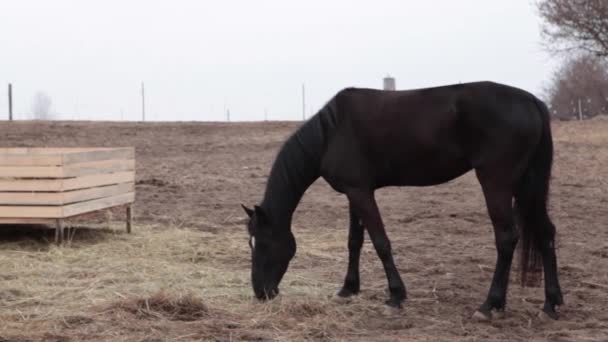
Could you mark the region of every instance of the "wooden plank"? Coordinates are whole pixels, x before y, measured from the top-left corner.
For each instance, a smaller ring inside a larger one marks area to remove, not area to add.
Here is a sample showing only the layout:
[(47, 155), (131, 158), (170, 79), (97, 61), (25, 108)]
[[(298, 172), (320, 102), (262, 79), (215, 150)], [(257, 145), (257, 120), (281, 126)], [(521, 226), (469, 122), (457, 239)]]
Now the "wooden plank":
[(61, 218), (63, 214), (61, 206), (0, 206), (0, 218)]
[(30, 192), (34, 191), (45, 192), (49, 192), (64, 191), (80, 189), (131, 182), (135, 181), (135, 175), (134, 171), (126, 171), (116, 173), (96, 175), (91, 175), (67, 179), (0, 179), (0, 189), (4, 192)]
[(63, 193), (59, 192), (0, 192), (0, 205), (61, 205), (63, 202)]
[(135, 166), (135, 162), (132, 158), (131, 160), (112, 160), (73, 164), (64, 167), (58, 166), (8, 166), (0, 165), (0, 178), (67, 178), (88, 175), (108, 173), (120, 171), (127, 171), (134, 170)]
[(135, 198), (135, 192), (125, 194), (89, 201), (85, 202), (81, 202), (69, 205), (63, 206), (63, 217), (69, 217), (99, 210), (130, 203), (134, 202)]
[(106, 151), (119, 149), (123, 149), (120, 147), (9, 147), (0, 148), (0, 154), (8, 154), (31, 155), (54, 155), (85, 152)]
[(10, 225), (14, 224), (19, 225), (50, 225), (55, 223), (55, 219), (25, 218), (0, 218), (0, 225)]
[(0, 205), (59, 205), (68, 204), (95, 199), (117, 195), (134, 191), (134, 183), (123, 183), (121, 184), (85, 189), (63, 192), (0, 192)]
[(83, 202), (76, 203), (63, 206), (0, 206), (0, 219), (11, 219), (31, 218), (36, 219), (45, 218), (47, 219), (68, 217), (103, 209), (134, 202), (135, 196), (134, 192)]
[(121, 148), (0, 148), (0, 166), (55, 166), (62, 165), (64, 161), (70, 164), (113, 159), (134, 159), (135, 152), (133, 147), (123, 147)]
[(63, 177), (65, 178), (89, 175), (109, 173), (123, 171), (131, 171), (135, 169), (135, 162), (134, 158), (129, 160), (111, 160), (88, 162), (84, 163), (72, 164), (63, 167)]
[(32, 180), (15, 179), (0, 179), (0, 189), (3, 191), (61, 191), (63, 183), (63, 180), (59, 179)]
[(61, 154), (62, 148), (44, 148), (36, 147), (38, 148), (24, 147), (13, 147), (9, 148), (0, 148), (0, 154), (23, 155), (46, 155), (53, 154), (57, 155)]
[(3, 166), (58, 166), (62, 164), (62, 156), (58, 154), (56, 155), (18, 155), (14, 154), (0, 153), (0, 165)]
[(63, 165), (90, 162), (94, 161), (118, 159), (135, 159), (135, 153), (134, 148), (130, 147), (128, 148), (120, 148), (106, 149), (91, 151), (87, 151), (72, 153), (67, 153), (63, 155)]
[(71, 191), (62, 193), (63, 197), (62, 204), (69, 204), (97, 199), (102, 198), (115, 196), (117, 195), (129, 193), (134, 191), (134, 182), (125, 183), (114, 185)]
[(124, 172), (120, 172), (108, 174), (94, 175), (85, 176), (69, 179), (60, 180), (63, 184), (62, 189), (63, 191), (81, 189), (115, 184), (126, 183), (135, 181), (135, 175), (134, 171), (128, 171)]
[(63, 170), (61, 166), (0, 166), (0, 178), (63, 178)]

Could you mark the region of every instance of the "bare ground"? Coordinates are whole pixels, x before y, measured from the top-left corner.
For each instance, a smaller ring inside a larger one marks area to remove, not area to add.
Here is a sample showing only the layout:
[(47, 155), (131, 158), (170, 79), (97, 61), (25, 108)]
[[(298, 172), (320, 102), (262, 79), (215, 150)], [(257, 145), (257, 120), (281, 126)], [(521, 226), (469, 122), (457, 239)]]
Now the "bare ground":
[(331, 296), (340, 287), (346, 268), (347, 211), (345, 198), (331, 190), (321, 179), (309, 189), (296, 213), (293, 231), (298, 241), (298, 252), (282, 284), (282, 297), (266, 305), (253, 301), (249, 281), (249, 254), (241, 202), (251, 205), (260, 201), (271, 162), (281, 143), (298, 123), (215, 124), (169, 123), (1, 123), (0, 128), (1, 146), (136, 146), (137, 164), (136, 226), (133, 235), (123, 233), (120, 210), (92, 215), (73, 222), (78, 228), (68, 246), (58, 247), (48, 243), (53, 233), (41, 227), (0, 227), (0, 341), (139, 341), (242, 340), (455, 341), (518, 340), (547, 341), (607, 341), (608, 333), (608, 120), (595, 120), (584, 122), (554, 123), (556, 154), (550, 211), (558, 229), (559, 270), (566, 303), (559, 321), (543, 321), (538, 315), (544, 297), (542, 288), (519, 288), (514, 269), (506, 318), (486, 323), (473, 322), (470, 317), (487, 293), (495, 260), (493, 236), (478, 183), (471, 173), (447, 184), (428, 188), (389, 188), (378, 192), (378, 199), (393, 246), (396, 262), (409, 289), (409, 298), (402, 313), (386, 314), (383, 305), (386, 283), (383, 268), (367, 240), (362, 257), (362, 294), (349, 303), (336, 303)]

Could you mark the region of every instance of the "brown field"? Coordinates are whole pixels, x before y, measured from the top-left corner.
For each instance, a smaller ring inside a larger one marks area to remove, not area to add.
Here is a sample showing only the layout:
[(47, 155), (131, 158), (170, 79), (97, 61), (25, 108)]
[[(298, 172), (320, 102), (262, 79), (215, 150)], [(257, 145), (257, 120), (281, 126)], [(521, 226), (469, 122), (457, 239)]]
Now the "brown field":
[(293, 230), (298, 242), (298, 252), (281, 285), (281, 297), (264, 305), (253, 300), (249, 280), (249, 251), (243, 213), (238, 203), (255, 204), (261, 199), (270, 164), (282, 141), (298, 123), (221, 124), (165, 123), (0, 123), (0, 146), (136, 146), (137, 167), (137, 196), (134, 234), (124, 234), (121, 210), (93, 215), (73, 222), (77, 228), (68, 246), (58, 247), (50, 243), (54, 232), (40, 227), (0, 227), (0, 341), (238, 341), (242, 340), (459, 341), (608, 341), (608, 120), (597, 119), (585, 122), (554, 123), (556, 150), (551, 209), (558, 231), (558, 262), (565, 299), (560, 321), (544, 321), (538, 314), (544, 297), (542, 288), (519, 288), (515, 269), (505, 318), (486, 323), (474, 322), (469, 318), (485, 297), (491, 279), (495, 256), (493, 236), (478, 183), (471, 173), (445, 185), (426, 188), (391, 188), (378, 191), (378, 199), (394, 249), (396, 261), (408, 288), (409, 298), (402, 313), (388, 314), (383, 311), (386, 283), (382, 266), (368, 240), (362, 255), (362, 295), (348, 303), (337, 303), (331, 298), (341, 285), (347, 261), (347, 201), (320, 180), (309, 189), (296, 213)]

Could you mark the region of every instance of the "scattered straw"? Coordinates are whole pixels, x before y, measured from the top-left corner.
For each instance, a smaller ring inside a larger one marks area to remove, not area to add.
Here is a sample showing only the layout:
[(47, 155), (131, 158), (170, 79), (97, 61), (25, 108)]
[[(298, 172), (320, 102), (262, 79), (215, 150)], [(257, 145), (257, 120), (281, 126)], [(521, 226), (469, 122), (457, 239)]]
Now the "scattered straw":
[(169, 320), (190, 321), (200, 320), (208, 316), (209, 312), (208, 307), (203, 303), (201, 299), (189, 294), (182, 296), (173, 296), (164, 292), (159, 292), (149, 297), (145, 297), (129, 300), (124, 300), (115, 303), (109, 308), (123, 310), (132, 314), (140, 318), (164, 318)]

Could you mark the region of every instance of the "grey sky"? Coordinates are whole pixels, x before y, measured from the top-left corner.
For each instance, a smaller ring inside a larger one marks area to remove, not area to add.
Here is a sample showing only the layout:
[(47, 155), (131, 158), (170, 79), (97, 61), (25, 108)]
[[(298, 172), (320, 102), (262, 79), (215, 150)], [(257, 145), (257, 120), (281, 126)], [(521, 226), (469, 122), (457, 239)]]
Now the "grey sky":
[(28, 117), (35, 92), (41, 90), (51, 96), (57, 117), (67, 119), (138, 119), (140, 115), (140, 81), (146, 84), (148, 117), (154, 120), (224, 120), (224, 107), (229, 108), (233, 120), (260, 120), (267, 108), (269, 119), (301, 119), (301, 83), (307, 86), (308, 115), (315, 111), (338, 90), (346, 86), (379, 87), (386, 73), (396, 77), (398, 89), (413, 88), (479, 80), (494, 80), (540, 93), (554, 66), (541, 47), (539, 34), (540, 21), (530, 0), (381, 0), (369, 1), (347, 0), (291, 0), (157, 1), (21, 0), (1, 2), (0, 7), (0, 118), (7, 114), (6, 84), (12, 81), (15, 94), (15, 111), (18, 118)]

